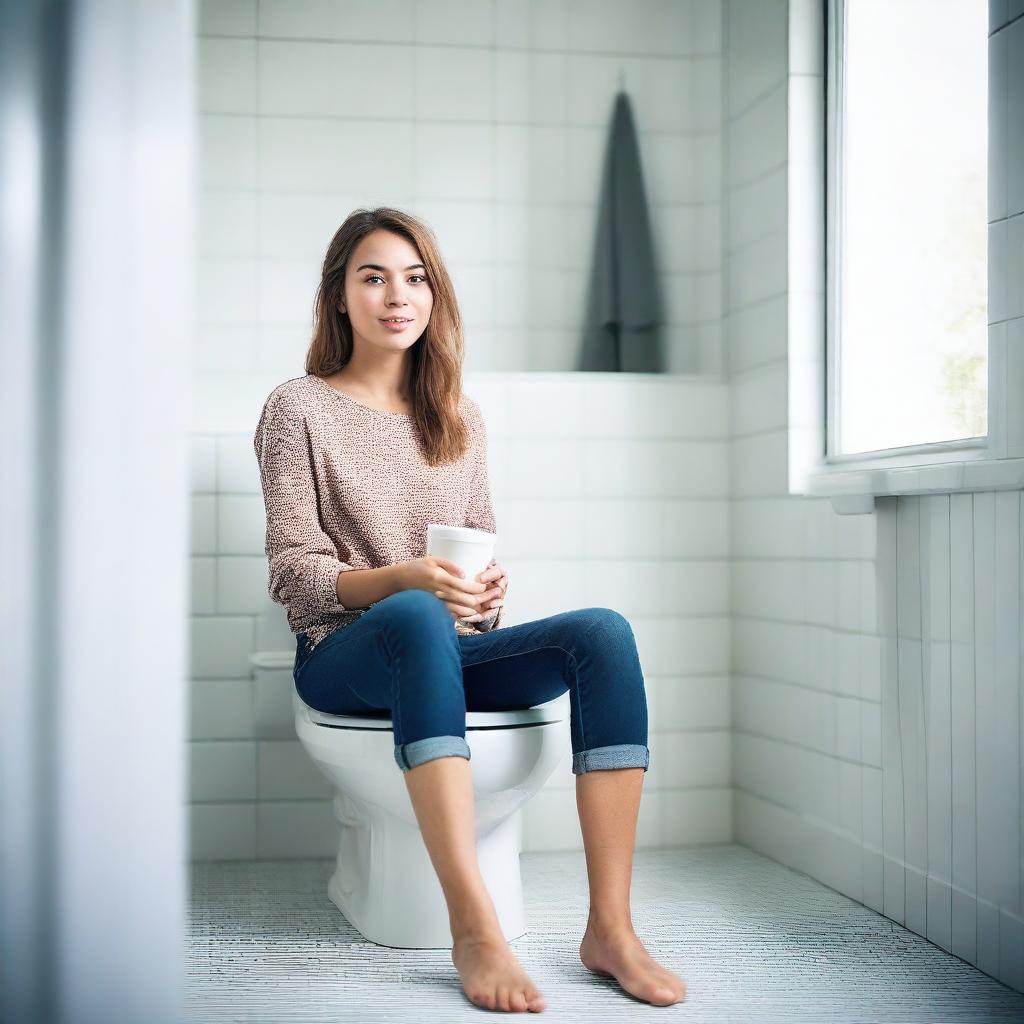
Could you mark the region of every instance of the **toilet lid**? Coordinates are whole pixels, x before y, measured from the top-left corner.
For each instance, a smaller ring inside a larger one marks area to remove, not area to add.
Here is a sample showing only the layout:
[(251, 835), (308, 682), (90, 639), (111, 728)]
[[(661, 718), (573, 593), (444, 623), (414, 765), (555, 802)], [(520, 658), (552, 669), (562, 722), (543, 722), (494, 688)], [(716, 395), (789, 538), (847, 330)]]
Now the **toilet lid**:
[[(530, 708), (500, 711), (468, 711), (466, 715), (466, 730), (535, 725), (566, 720), (569, 715), (569, 695), (567, 691), (553, 700)], [(297, 693), (292, 693), (296, 711), (304, 710), (311, 722), (336, 728), (391, 730), (392, 725), (390, 714), (384, 712), (377, 716), (334, 715), (315, 710), (302, 702)]]

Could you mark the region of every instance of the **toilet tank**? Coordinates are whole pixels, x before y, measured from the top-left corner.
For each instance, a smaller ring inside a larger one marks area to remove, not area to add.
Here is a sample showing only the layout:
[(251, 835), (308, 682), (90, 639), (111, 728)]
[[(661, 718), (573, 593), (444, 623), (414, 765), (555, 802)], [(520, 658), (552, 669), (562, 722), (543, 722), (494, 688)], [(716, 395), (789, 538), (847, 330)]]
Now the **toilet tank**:
[(253, 680), (254, 720), (254, 731), (257, 738), (296, 739), (293, 700), (294, 686), (293, 671), (295, 656), (294, 651), (258, 651), (250, 656), (251, 670)]

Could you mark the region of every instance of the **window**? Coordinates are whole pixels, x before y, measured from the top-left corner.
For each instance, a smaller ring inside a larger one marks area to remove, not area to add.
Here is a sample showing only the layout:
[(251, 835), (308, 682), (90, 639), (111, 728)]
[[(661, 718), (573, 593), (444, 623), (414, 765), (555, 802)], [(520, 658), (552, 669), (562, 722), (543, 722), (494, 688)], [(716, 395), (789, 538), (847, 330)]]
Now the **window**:
[(841, 464), (878, 456), (942, 452), (986, 444), (988, 429), (988, 5), (978, 0), (831, 0), (828, 31), (834, 36), (828, 84), (826, 351), (826, 463)]

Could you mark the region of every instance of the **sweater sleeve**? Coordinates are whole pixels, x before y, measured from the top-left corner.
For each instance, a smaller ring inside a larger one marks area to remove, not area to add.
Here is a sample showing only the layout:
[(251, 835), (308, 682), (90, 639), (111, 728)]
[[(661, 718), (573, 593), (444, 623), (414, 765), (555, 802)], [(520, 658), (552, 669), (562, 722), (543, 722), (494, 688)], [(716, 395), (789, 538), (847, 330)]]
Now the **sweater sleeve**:
[[(463, 526), (496, 533), (496, 524), (490, 491), (487, 455), (487, 434), (485, 421), (475, 401), (472, 406), (476, 428), (476, 436), (474, 466), (474, 474), (470, 488), (468, 506)], [(499, 627), (505, 606), (505, 602), (483, 619), (471, 624), (480, 632), (490, 631)]]
[(321, 528), (309, 435), (302, 411), (287, 394), (273, 393), (265, 404), (253, 439), (259, 466), (266, 513), (265, 553), (268, 559), (270, 597), (286, 607), (293, 631), (296, 623), (319, 621), (325, 616), (345, 610), (337, 598), (336, 583), (339, 573), (354, 567), (339, 559), (335, 545)]

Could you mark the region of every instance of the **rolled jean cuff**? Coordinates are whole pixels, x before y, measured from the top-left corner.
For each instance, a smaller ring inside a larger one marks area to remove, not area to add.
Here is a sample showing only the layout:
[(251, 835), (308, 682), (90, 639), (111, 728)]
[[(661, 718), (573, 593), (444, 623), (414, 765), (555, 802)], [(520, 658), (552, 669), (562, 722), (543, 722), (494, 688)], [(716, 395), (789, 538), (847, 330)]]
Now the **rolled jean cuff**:
[(634, 744), (620, 744), (594, 748), (578, 752), (573, 755), (572, 774), (581, 774), (594, 770), (640, 767), (646, 771), (649, 766), (649, 749), (646, 745)]
[(395, 759), (400, 768), (405, 772), (427, 761), (447, 756), (457, 755), (471, 760), (470, 747), (462, 736), (445, 735), (431, 737), (400, 745), (395, 745), (394, 752)]

